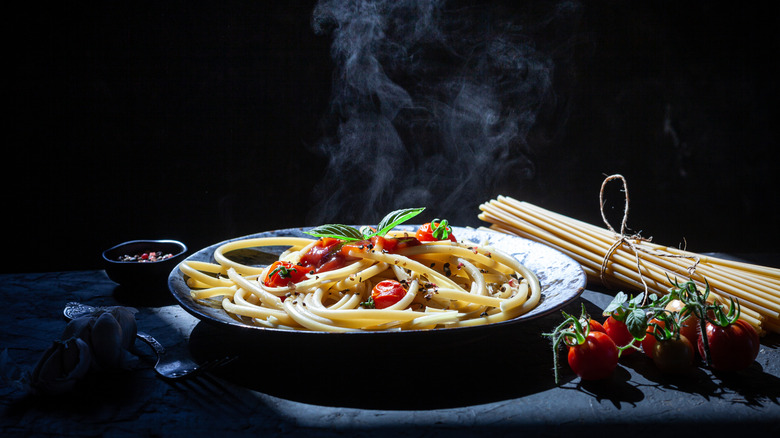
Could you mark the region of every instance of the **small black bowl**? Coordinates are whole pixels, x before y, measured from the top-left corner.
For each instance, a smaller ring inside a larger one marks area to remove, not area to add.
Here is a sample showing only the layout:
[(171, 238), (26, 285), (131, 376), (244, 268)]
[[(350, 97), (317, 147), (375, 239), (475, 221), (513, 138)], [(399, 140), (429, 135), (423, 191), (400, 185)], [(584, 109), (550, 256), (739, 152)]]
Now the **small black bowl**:
[[(120, 285), (133, 288), (140, 287), (166, 287), (167, 279), (171, 271), (186, 255), (187, 247), (181, 242), (173, 240), (135, 240), (122, 243), (104, 251), (102, 255), (104, 268), (109, 278)], [(170, 257), (155, 261), (122, 261), (123, 256), (132, 256), (153, 252), (160, 252), (164, 255), (170, 254)]]

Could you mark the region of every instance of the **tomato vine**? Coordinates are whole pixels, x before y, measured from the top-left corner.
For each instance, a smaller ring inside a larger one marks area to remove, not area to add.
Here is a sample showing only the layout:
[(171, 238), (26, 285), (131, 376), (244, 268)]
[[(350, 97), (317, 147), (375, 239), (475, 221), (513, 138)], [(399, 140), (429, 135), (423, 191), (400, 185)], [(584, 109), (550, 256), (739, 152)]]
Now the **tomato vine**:
[[(710, 285), (704, 280), (704, 290), (700, 291), (693, 279), (682, 283), (669, 279), (671, 286), (666, 295), (660, 297), (656, 295), (633, 297), (619, 291), (601, 314), (606, 318), (603, 324), (604, 331), (614, 343), (618, 359), (642, 348), (663, 373), (683, 373), (692, 367), (697, 349), (708, 367), (714, 370), (734, 371), (746, 368), (755, 360), (759, 349), (758, 335), (750, 324), (741, 319), (739, 302), (731, 298), (728, 308), (716, 299), (710, 299)], [(592, 348), (596, 343), (595, 339), (590, 339), (591, 329), (599, 324), (588, 315), (583, 304), (581, 317), (577, 318), (564, 312), (564, 321), (551, 332), (543, 334), (552, 340), (556, 385), (559, 381), (558, 353), (562, 343), (569, 347), (569, 365), (582, 380), (608, 377), (616, 367), (617, 358), (613, 364), (602, 339), (599, 348)], [(583, 354), (588, 350), (600, 350), (600, 356), (596, 354)], [(572, 363), (572, 350), (579, 359)], [(691, 330), (693, 322), (698, 324), (698, 330)], [(601, 367), (601, 372), (593, 371), (591, 367)]]

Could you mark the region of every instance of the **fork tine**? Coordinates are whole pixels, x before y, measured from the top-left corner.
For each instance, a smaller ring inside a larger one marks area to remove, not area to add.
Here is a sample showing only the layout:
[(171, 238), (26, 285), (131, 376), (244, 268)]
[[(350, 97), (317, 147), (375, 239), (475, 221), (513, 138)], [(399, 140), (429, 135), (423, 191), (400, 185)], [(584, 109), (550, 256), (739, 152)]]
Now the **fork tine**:
[(225, 357), (215, 360), (212, 364), (212, 368), (216, 367), (220, 367), (228, 364), (231, 363), (237, 359), (237, 356), (225, 356)]
[(228, 364), (232, 362), (237, 359), (237, 356), (227, 356), (219, 358), (210, 360), (205, 362), (198, 367), (198, 369), (192, 372), (191, 375), (195, 375), (209, 371), (220, 367)]
[[(191, 378), (175, 380), (173, 387), (186, 393), (189, 401), (211, 410), (216, 410), (226, 414), (235, 415), (236, 413), (249, 414), (257, 412), (256, 408), (260, 402), (257, 398), (248, 395), (243, 388), (237, 388), (228, 380), (224, 380), (210, 373), (206, 372)], [(235, 358), (228, 358), (232, 361)]]

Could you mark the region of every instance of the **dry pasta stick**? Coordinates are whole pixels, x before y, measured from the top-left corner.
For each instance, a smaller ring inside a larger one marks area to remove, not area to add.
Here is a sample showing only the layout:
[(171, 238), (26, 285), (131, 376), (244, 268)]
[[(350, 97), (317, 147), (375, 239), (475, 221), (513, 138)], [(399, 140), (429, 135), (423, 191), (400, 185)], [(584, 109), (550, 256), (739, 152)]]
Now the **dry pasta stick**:
[(729, 297), (738, 299), (742, 307), (742, 318), (751, 323), (761, 333), (765, 330), (778, 332), (780, 325), (780, 269), (727, 260), (658, 245), (640, 238), (623, 238), (629, 242), (614, 243), (621, 237), (616, 232), (579, 221), (526, 202), (522, 202), (505, 196), (500, 196), (480, 206), (480, 219), (491, 224), (490, 229), (524, 237), (550, 246), (568, 255), (581, 264), (590, 282), (602, 283), (609, 287), (652, 292), (662, 295), (668, 292), (670, 278), (692, 278), (700, 288), (709, 283), (713, 297), (724, 303)]

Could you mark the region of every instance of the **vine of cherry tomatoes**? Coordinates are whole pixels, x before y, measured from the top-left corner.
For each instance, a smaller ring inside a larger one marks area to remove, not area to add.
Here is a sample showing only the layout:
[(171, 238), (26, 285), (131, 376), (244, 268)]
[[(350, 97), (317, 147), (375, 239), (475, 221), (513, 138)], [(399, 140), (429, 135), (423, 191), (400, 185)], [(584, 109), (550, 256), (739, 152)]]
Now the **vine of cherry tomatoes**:
[(620, 291), (604, 312), (605, 319), (603, 324), (590, 317), (583, 306), (581, 316), (577, 318), (564, 312), (564, 321), (551, 333), (544, 334), (552, 339), (556, 382), (558, 384), (558, 351), (562, 344), (568, 347), (567, 360), (572, 371), (583, 380), (601, 380), (611, 376), (620, 358), (640, 350), (665, 374), (684, 374), (694, 368), (697, 353), (709, 368), (718, 371), (738, 371), (749, 367), (757, 357), (760, 348), (759, 337), (752, 325), (739, 318), (740, 310), (739, 303), (731, 300), (728, 310), (716, 300), (710, 301), (708, 284), (701, 293), (692, 280), (682, 284), (675, 282), (665, 297), (649, 296), (647, 301), (641, 296), (632, 298)]

